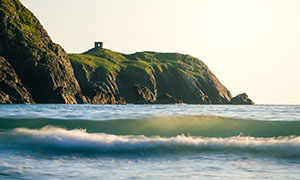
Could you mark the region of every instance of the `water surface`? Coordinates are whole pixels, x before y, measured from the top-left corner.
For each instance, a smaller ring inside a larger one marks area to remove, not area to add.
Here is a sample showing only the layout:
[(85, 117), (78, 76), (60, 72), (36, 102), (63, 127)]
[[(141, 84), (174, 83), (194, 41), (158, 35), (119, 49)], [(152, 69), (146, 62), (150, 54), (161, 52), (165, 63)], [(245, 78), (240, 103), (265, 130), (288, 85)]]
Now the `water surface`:
[(0, 179), (143, 179), (300, 179), (300, 106), (294, 105), (266, 105), (244, 106), (220, 105), (65, 105), (47, 104), (45, 105), (0, 105)]

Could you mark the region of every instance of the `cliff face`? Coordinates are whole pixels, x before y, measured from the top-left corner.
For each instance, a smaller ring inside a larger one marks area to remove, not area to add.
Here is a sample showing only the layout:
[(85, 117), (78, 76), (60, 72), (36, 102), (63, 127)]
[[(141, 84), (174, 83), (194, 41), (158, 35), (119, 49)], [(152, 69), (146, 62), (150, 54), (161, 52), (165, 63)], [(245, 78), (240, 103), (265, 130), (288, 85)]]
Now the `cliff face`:
[(62, 47), (52, 42), (49, 36), (36, 17), (17, 0), (0, 0), (0, 103), (63, 103), (74, 104), (79, 103), (108, 104), (120, 104), (131, 103), (148, 104), (159, 103), (163, 104), (174, 103), (205, 104), (226, 104), (249, 103), (248, 97), (240, 96), (233, 100), (230, 93), (219, 81), (216, 77), (201, 60), (188, 55), (173, 53), (141, 52), (127, 55), (100, 48), (94, 48), (83, 54), (72, 54), (68, 57)]
[(47, 33), (36, 17), (17, 0), (0, 0), (0, 56), (3, 56), (11, 65), (15, 72), (21, 80), (24, 86), (32, 96), (33, 100), (38, 103), (67, 103), (72, 104), (85, 102), (85, 98), (82, 96), (80, 86), (75, 78), (73, 69), (66, 53), (59, 45), (53, 43)]
[(186, 55), (174, 53), (141, 52), (127, 55), (100, 48), (94, 48), (83, 54), (71, 54), (70, 59), (74, 68), (76, 76), (83, 90), (83, 93), (93, 99), (96, 93), (89, 93), (86, 89), (92, 89), (97, 84), (104, 84), (109, 87), (110, 96), (114, 99), (123, 99), (128, 103), (143, 103), (147, 104), (156, 103), (178, 103), (201, 104), (228, 104), (231, 99), (231, 94), (218, 80), (203, 62), (196, 58)]
[(28, 92), (23, 85), (15, 72), (9, 63), (2, 57), (0, 57), (0, 103), (33, 103), (33, 100), (31, 96)]
[(94, 66), (89, 64), (82, 64), (72, 61), (72, 65), (73, 65), (76, 77), (79, 83), (83, 93), (87, 99), (87, 102), (93, 104), (124, 104), (126, 103), (122, 97), (121, 99), (119, 92), (118, 87), (116, 83), (116, 76), (112, 73), (108, 74), (105, 76), (101, 76), (100, 74), (102, 70), (103, 69), (98, 69)]

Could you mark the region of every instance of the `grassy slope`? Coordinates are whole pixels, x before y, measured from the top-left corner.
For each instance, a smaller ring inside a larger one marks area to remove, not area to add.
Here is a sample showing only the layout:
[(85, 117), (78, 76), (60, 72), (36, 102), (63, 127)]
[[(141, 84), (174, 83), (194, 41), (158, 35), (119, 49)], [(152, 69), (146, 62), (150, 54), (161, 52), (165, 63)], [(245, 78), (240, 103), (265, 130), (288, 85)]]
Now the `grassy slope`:
[[(45, 32), (42, 32), (42, 27), (39, 22), (37, 18), (35, 17), (33, 13), (28, 10), (21, 4), (19, 0), (4, 0), (0, 4), (0, 10), (3, 18), (8, 19), (11, 24), (9, 27), (5, 26), (5, 29), (8, 33), (10, 39), (17, 40), (24, 46), (28, 47), (35, 55), (38, 54), (38, 49), (44, 48), (45, 52), (52, 50), (51, 44), (42, 44), (43, 40), (45, 40)], [(50, 42), (50, 39), (47, 39), (46, 42)], [(22, 35), (24, 37), (18, 37)], [(45, 55), (48, 53), (44, 54)]]
[(168, 53), (146, 52), (139, 52), (132, 54), (127, 55), (105, 49), (103, 50), (97, 50), (93, 49), (83, 54), (69, 54), (69, 58), (74, 64), (78, 64), (91, 66), (96, 69), (96, 76), (101, 77), (105, 77), (109, 73), (116, 74), (121, 70), (125, 70), (130, 75), (134, 77), (144, 74), (150, 74), (155, 71), (159, 71), (161, 72), (166, 69), (173, 67), (190, 76), (195, 76), (193, 77), (201, 76), (204, 68), (207, 68), (202, 61), (196, 58), (186, 55), (175, 53)]

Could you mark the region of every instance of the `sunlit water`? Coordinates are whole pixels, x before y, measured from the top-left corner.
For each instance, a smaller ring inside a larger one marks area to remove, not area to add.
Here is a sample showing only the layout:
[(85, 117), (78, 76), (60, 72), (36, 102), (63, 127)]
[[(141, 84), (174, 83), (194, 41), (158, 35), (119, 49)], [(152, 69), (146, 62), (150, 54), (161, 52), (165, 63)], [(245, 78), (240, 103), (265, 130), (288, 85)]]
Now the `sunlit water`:
[(225, 105), (86, 105), (0, 105), (0, 179), (300, 179), (300, 106), (276, 105), (237, 106)]

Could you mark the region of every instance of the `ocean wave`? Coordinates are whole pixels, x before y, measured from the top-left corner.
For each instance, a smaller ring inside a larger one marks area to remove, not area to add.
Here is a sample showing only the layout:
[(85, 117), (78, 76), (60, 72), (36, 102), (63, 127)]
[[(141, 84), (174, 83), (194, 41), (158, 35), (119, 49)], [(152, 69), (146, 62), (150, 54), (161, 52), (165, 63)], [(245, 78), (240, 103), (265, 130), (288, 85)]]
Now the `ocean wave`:
[(100, 133), (89, 133), (82, 129), (67, 130), (63, 128), (48, 126), (46, 127), (39, 129), (18, 128), (0, 133), (1, 144), (11, 145), (11, 149), (14, 145), (16, 149), (20, 149), (29, 148), (30, 150), (39, 149), (49, 151), (74, 152), (114, 153), (149, 152), (158, 153), (178, 153), (210, 151), (223, 151), (231, 153), (239, 152), (267, 154), (287, 157), (300, 158), (300, 136), (294, 136), (271, 138), (259, 138), (244, 136), (237, 136), (224, 138), (208, 137), (199, 137), (180, 135), (173, 137), (161, 137), (157, 136), (151, 137), (131, 135), (129, 136), (123, 136)]
[(102, 133), (118, 135), (143, 135), (148, 137), (152, 136), (173, 137), (183, 134), (192, 136), (213, 137), (228, 137), (237, 136), (242, 132), (244, 136), (259, 137), (269, 137), (292, 136), (300, 136), (300, 121), (266, 121), (252, 120), (238, 119), (214, 116), (192, 115), (188, 116), (172, 116), (151, 118), (133, 119), (105, 120), (107, 121), (86, 120), (56, 119), (33, 118), (23, 119), (14, 118), (16, 119), (0, 118), (0, 129), (5, 130), (18, 128), (39, 129), (49, 125), (64, 128), (68, 130), (79, 129), (86, 129), (87, 132), (92, 133)]

